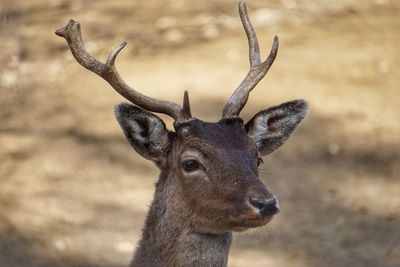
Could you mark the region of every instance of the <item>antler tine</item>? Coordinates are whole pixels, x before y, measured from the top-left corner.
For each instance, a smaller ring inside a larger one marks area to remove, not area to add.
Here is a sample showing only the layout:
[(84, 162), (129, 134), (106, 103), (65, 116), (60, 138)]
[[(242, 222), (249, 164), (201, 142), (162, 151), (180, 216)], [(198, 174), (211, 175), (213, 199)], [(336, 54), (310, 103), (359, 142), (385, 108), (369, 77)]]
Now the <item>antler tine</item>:
[(249, 19), (245, 3), (242, 0), (239, 4), (239, 11), (243, 26), (245, 30), (248, 39), (250, 68), (249, 72), (225, 105), (223, 109), (223, 118), (237, 116), (245, 105), (252, 90), (267, 73), (274, 61), (278, 52), (279, 40), (277, 36), (275, 36), (270, 53), (267, 59), (262, 62), (259, 49), (259, 46), (256, 34)]
[(192, 116), (191, 111), (191, 109), (189, 99), (189, 95), (187, 90), (185, 90), (184, 93), (183, 102), (183, 106), (182, 111), (190, 117)]
[(174, 118), (176, 122), (179, 122), (188, 119), (188, 115), (183, 112), (182, 107), (175, 103), (157, 99), (146, 96), (138, 92), (125, 83), (125, 82), (120, 76), (115, 67), (115, 61), (118, 54), (126, 45), (128, 43), (124, 42), (117, 46), (109, 55), (106, 63), (103, 63), (88, 54), (84, 46), (82, 39), (80, 26), (79, 22), (75, 22), (74, 20), (70, 20), (66, 27), (58, 29), (55, 33), (59, 36), (65, 38), (75, 59), (84, 67), (100, 76), (105, 80), (122, 96), (133, 103), (149, 111), (166, 114)]

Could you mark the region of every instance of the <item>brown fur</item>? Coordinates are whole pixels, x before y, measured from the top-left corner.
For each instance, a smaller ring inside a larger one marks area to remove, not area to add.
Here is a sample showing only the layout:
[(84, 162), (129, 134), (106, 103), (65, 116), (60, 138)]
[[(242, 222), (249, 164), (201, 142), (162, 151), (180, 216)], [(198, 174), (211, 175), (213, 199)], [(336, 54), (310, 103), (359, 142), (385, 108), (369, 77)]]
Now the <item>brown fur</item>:
[[(243, 124), (240, 119), (226, 119), (216, 123), (209, 123), (198, 120), (194, 120), (179, 126), (176, 133), (169, 132), (171, 142), (169, 151), (161, 168), (162, 172), (156, 186), (155, 196), (147, 217), (141, 241), (130, 266), (226, 266), (231, 242), (231, 231), (245, 229), (266, 224), (272, 216), (263, 216), (256, 212), (248, 202), (249, 195), (268, 198), (273, 196), (258, 178), (257, 163), (259, 157), (257, 148), (254, 141), (249, 138)], [(202, 157), (197, 159), (207, 168), (204, 173), (189, 175), (184, 173), (179, 164), (181, 155), (188, 151), (199, 151)]]
[[(160, 168), (161, 172), (156, 188), (154, 198), (148, 213), (141, 240), (129, 267), (182, 266), (227, 266), (228, 256), (233, 231), (240, 231), (264, 225), (270, 221), (275, 213), (279, 211), (275, 197), (258, 178), (258, 166), (261, 156), (272, 152), (285, 142), (306, 114), (308, 106), (304, 100), (295, 100), (260, 112), (246, 124), (238, 117), (222, 119), (215, 123), (205, 122), (194, 118), (188, 121), (175, 125), (175, 132), (169, 131), (159, 117), (134, 105), (122, 103), (115, 107), (116, 117), (132, 147), (144, 157), (151, 160)], [(187, 160), (198, 162), (193, 170), (185, 169)], [(257, 201), (261, 201), (261, 208)]]

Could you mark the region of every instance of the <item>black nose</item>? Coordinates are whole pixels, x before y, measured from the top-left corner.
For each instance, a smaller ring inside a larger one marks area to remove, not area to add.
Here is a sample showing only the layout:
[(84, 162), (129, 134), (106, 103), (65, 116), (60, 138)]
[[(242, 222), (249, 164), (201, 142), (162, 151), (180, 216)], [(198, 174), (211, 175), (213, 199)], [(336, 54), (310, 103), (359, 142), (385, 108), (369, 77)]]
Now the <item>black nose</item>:
[(279, 206), (276, 198), (275, 197), (268, 199), (259, 199), (250, 197), (250, 202), (254, 207), (258, 209), (261, 214), (265, 216), (270, 216), (279, 213)]

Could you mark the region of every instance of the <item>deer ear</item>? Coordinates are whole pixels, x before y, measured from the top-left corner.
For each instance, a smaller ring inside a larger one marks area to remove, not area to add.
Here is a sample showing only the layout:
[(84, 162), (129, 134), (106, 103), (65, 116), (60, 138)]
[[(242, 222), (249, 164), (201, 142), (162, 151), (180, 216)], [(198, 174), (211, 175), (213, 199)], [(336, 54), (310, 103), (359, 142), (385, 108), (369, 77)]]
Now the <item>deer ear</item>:
[(245, 125), (246, 130), (249, 136), (254, 140), (261, 155), (267, 155), (280, 147), (290, 136), (298, 125), (307, 114), (308, 106), (307, 102), (303, 100), (296, 100), (287, 102), (277, 106), (269, 108), (258, 113)]
[(165, 159), (170, 142), (169, 133), (163, 121), (157, 116), (134, 105), (125, 103), (120, 103), (115, 106), (115, 115), (124, 133), (132, 147), (142, 156), (153, 161), (158, 165), (162, 163)]

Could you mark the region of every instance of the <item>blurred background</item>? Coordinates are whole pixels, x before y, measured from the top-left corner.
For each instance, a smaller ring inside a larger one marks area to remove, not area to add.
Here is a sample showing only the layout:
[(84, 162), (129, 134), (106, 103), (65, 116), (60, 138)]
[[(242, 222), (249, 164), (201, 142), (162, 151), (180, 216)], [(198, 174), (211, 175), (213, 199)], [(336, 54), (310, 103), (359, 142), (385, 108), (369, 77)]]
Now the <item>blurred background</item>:
[[(189, 89), (194, 116), (214, 122), (219, 119), (223, 105), (248, 71), (248, 46), (237, 11), (237, 1), (225, 0), (114, 1), (96, 0), (0, 0), (0, 267), (36, 266), (117, 267), (127, 266), (138, 241), (159, 171), (152, 163), (138, 156), (125, 139), (113, 115), (113, 105), (124, 100), (99, 77), (82, 68), (72, 57), (65, 41), (54, 34), (55, 29), (65, 26), (70, 17), (81, 22), (84, 41), (89, 52), (104, 61), (109, 51), (125, 39), (129, 44), (118, 57), (117, 68), (127, 82), (147, 95), (180, 103), (184, 90)], [(281, 212), (268, 226), (235, 235), (229, 259), (229, 267), (350, 266), (392, 267), (400, 266), (400, 95), (399, 90), (400, 64), (400, 2), (396, 0), (313, 0), (247, 0), (249, 15), (255, 26), (264, 57), (268, 54), (275, 34), (280, 37), (280, 49), (276, 61), (268, 74), (252, 93), (242, 115), (245, 122), (261, 109), (297, 98), (307, 99), (311, 107), (309, 115), (285, 146), (278, 151), (266, 157), (261, 177), (281, 201)]]

